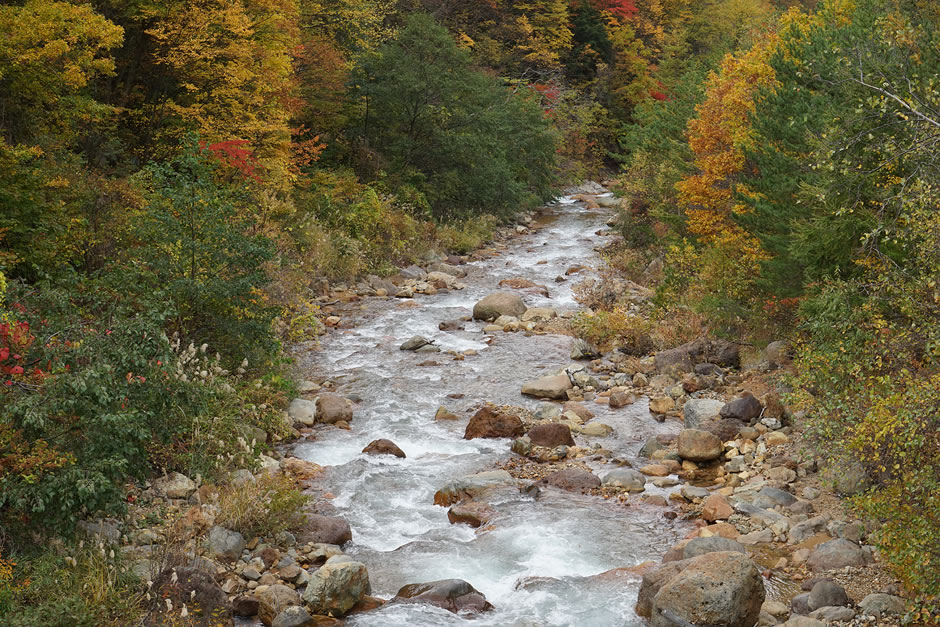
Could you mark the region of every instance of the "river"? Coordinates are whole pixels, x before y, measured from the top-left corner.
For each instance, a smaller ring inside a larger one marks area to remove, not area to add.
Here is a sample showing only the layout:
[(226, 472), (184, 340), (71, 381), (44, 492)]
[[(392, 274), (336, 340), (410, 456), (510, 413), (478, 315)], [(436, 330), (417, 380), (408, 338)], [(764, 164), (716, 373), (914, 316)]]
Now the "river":
[[(593, 577), (608, 570), (659, 559), (688, 529), (663, 518), (662, 507), (644, 504), (634, 495), (627, 507), (593, 497), (548, 488), (536, 499), (508, 489), (489, 502), (498, 514), (481, 530), (448, 523), (447, 509), (433, 504), (433, 494), (451, 478), (491, 469), (511, 456), (508, 440), (463, 440), (464, 421), (434, 422), (435, 411), (443, 404), (461, 416), (484, 401), (537, 408), (539, 401), (521, 396), (521, 383), (567, 366), (573, 338), (563, 335), (483, 334), (483, 322), (467, 322), (463, 331), (438, 331), (439, 322), (468, 316), (475, 302), (496, 288), (501, 278), (522, 277), (549, 287), (550, 298), (526, 295), (527, 306), (553, 307), (560, 311), (578, 309), (571, 290), (583, 274), (555, 282), (572, 265), (598, 266), (602, 263), (595, 249), (605, 243), (606, 210), (592, 210), (566, 196), (550, 206), (537, 218), (538, 228), (509, 242), (499, 255), (466, 265), (465, 289), (416, 298), (417, 307), (399, 299), (367, 298), (353, 315), (353, 328), (334, 330), (322, 338), (319, 349), (305, 354), (298, 363), (311, 379), (332, 379), (339, 393), (358, 399), (350, 431), (326, 427), (312, 440), (296, 444), (294, 455), (327, 467), (323, 482), (333, 496), (332, 505), (352, 525), (353, 539), (345, 553), (367, 565), (374, 595), (389, 599), (404, 584), (450, 578), (464, 579), (484, 594), (496, 609), (472, 620), (478, 626), (644, 625), (633, 610), (640, 579), (632, 575)], [(579, 445), (600, 444), (618, 457), (634, 461), (641, 444), (652, 434), (678, 432), (678, 424), (659, 424), (651, 418), (645, 398), (619, 411), (587, 402), (599, 421), (611, 425), (615, 432), (607, 438), (574, 437)], [(437, 608), (419, 605), (391, 605), (346, 619), (349, 626), (431, 626), (463, 624), (467, 620)], [(474, 349), (478, 353), (457, 361), (445, 353), (415, 353), (398, 350), (401, 343), (415, 334), (431, 338), (445, 351)], [(391, 439), (408, 455), (405, 459), (360, 454), (365, 445), (377, 438)], [(589, 462), (601, 474), (606, 467), (602, 462)], [(666, 494), (648, 483), (647, 492)]]

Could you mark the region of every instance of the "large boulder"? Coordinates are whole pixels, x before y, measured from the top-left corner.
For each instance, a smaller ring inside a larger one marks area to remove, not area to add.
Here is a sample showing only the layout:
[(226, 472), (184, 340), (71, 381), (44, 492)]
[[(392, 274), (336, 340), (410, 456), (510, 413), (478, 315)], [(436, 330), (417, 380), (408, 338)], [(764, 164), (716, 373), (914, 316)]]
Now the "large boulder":
[(370, 442), (362, 451), (362, 453), (373, 455), (392, 455), (399, 458), (406, 458), (405, 454), (398, 446), (388, 439), (380, 439)]
[(317, 614), (323, 614), (331, 616), (343, 616), (365, 596), (372, 593), (366, 566), (345, 556), (334, 556), (327, 560), (319, 569), (312, 573), (303, 594), (303, 601)]
[(715, 399), (689, 399), (685, 404), (683, 408), (683, 419), (685, 428), (694, 429), (701, 428), (701, 426), (718, 418), (720, 410), (725, 405), (722, 401)]
[(525, 383), (522, 389), (522, 394), (539, 398), (558, 399), (565, 399), (567, 396), (567, 391), (574, 388), (567, 374), (563, 374), (547, 376)]
[(502, 486), (515, 485), (515, 480), (506, 470), (493, 470), (464, 476), (450, 481), (434, 494), (434, 501), (435, 505), (449, 506), (464, 500), (469, 500), (484, 493), (488, 490)]
[(533, 445), (548, 447), (553, 448), (560, 445), (573, 446), (575, 444), (571, 435), (571, 431), (569, 426), (561, 423), (547, 423), (534, 426), (527, 434)]
[(553, 486), (568, 491), (578, 491), (585, 490), (601, 486), (601, 481), (597, 476), (588, 471), (575, 468), (569, 468), (563, 470), (557, 471), (548, 475), (535, 484), (539, 486)]
[(760, 571), (747, 556), (736, 552), (713, 552), (694, 558), (676, 575), (663, 585), (653, 598), (650, 624), (654, 627), (674, 627), (682, 621), (696, 625), (719, 625), (729, 627), (751, 627), (757, 622), (765, 595), (763, 580)]
[(683, 560), (666, 562), (643, 573), (635, 610), (638, 616), (649, 618), (652, 614), (653, 600), (660, 589), (686, 567), (692, 560)]
[(873, 593), (868, 595), (859, 603), (859, 607), (862, 613), (866, 615), (881, 618), (886, 614), (903, 614), (906, 610), (906, 602), (903, 598), (883, 593)]
[(857, 544), (846, 539), (838, 538), (819, 545), (807, 559), (807, 565), (814, 571), (824, 571), (842, 568), (848, 566), (858, 567), (867, 565), (871, 560), (871, 556)]
[(493, 606), (486, 600), (483, 594), (478, 591), (465, 581), (457, 579), (449, 579), (422, 583), (410, 584), (401, 588), (390, 603), (420, 603), (427, 604), (441, 608), (457, 614), (476, 614), (490, 610)]
[(699, 462), (711, 461), (721, 456), (723, 449), (722, 441), (715, 435), (706, 431), (694, 429), (684, 429), (679, 435), (677, 443), (678, 455), (683, 459)]
[(334, 424), (341, 421), (350, 422), (353, 416), (352, 405), (350, 401), (336, 394), (330, 393), (323, 393), (316, 399), (317, 409), (316, 415), (319, 422), (329, 424)]
[(520, 317), (526, 312), (527, 308), (522, 298), (515, 294), (507, 292), (495, 292), (488, 295), (476, 303), (473, 308), (473, 319), (477, 320), (492, 321), (502, 315)]
[(735, 419), (722, 419), (705, 424), (701, 429), (714, 435), (724, 442), (736, 439), (741, 432), (748, 424)]
[(274, 618), (270, 627), (313, 627), (321, 623), (313, 621), (314, 620), (304, 607), (297, 605), (286, 608)]
[(312, 514), (306, 514), (303, 528), (295, 535), (298, 543), (330, 544), (340, 546), (352, 540), (351, 527), (344, 518)]
[(745, 392), (742, 396), (731, 401), (724, 405), (719, 412), (722, 418), (739, 420), (746, 423), (756, 420), (761, 414), (763, 407), (760, 401), (750, 393)]
[(268, 587), (256, 595), (258, 600), (258, 618), (266, 625), (271, 626), (276, 616), (280, 614), (287, 608), (293, 606), (300, 605), (301, 601), (300, 595), (296, 591), (285, 585), (281, 584), (276, 584)]
[(484, 406), (473, 415), (467, 425), (464, 437), (465, 439), (486, 438), (514, 438), (525, 434), (525, 426), (517, 415), (488, 406)]

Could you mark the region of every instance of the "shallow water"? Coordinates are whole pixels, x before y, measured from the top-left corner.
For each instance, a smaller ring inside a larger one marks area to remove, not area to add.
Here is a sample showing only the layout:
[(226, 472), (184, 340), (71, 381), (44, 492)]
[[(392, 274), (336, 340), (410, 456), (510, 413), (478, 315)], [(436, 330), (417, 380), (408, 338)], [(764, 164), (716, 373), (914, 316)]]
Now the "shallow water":
[[(570, 288), (590, 272), (555, 282), (572, 264), (599, 265), (594, 249), (607, 241), (601, 234), (608, 213), (591, 210), (564, 198), (539, 219), (542, 229), (514, 240), (500, 255), (467, 266), (466, 289), (416, 298), (419, 307), (408, 307), (400, 300), (368, 299), (353, 329), (335, 331), (323, 338), (320, 349), (305, 354), (299, 362), (312, 378), (327, 376), (337, 383), (337, 392), (358, 397), (351, 431), (328, 428), (317, 433), (317, 440), (297, 444), (293, 454), (328, 467), (324, 481), (335, 507), (353, 528), (353, 542), (344, 550), (368, 567), (374, 595), (389, 598), (405, 584), (448, 578), (464, 579), (483, 592), (496, 609), (472, 620), (479, 626), (630, 625), (644, 623), (632, 612), (640, 579), (631, 575), (592, 577), (609, 570), (658, 559), (686, 530), (663, 519), (662, 509), (640, 504), (635, 496), (628, 507), (581, 495), (547, 488), (536, 501), (513, 490), (500, 491), (490, 502), (497, 514), (485, 531), (448, 523), (446, 508), (433, 505), (433, 494), (451, 478), (489, 469), (510, 456), (508, 440), (462, 440), (466, 419), (449, 424), (434, 421), (435, 410), (442, 404), (459, 415), (484, 401), (537, 408), (539, 402), (520, 395), (522, 382), (568, 366), (572, 337), (500, 332), (484, 336), (482, 323), (465, 323), (464, 331), (440, 332), (437, 323), (469, 315), (474, 303), (496, 288), (502, 278), (522, 277), (549, 287), (550, 298), (526, 295), (527, 305), (577, 309)], [(649, 435), (679, 430), (677, 426), (652, 421), (645, 400), (613, 412), (603, 405), (588, 404), (599, 420), (615, 428), (608, 438), (575, 437), (579, 445), (601, 444), (619, 457), (631, 459)], [(460, 624), (468, 620), (429, 606), (405, 605), (388, 607), (347, 619), (350, 626), (430, 626)], [(457, 362), (448, 354), (404, 352), (397, 347), (412, 335), (425, 335), (446, 350), (476, 349), (480, 353)], [(367, 456), (359, 453), (366, 444), (377, 438), (391, 439), (408, 455), (406, 459)], [(464, 394), (458, 401), (447, 394)]]

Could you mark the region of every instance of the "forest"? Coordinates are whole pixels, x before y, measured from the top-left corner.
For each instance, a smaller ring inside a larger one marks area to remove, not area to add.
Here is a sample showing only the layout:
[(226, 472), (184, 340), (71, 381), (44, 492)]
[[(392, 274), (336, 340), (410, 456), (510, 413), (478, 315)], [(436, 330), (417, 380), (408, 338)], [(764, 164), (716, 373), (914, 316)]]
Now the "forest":
[[(258, 455), (291, 434), (281, 415), (295, 391), (286, 349), (323, 331), (318, 300), (326, 287), (393, 273), (432, 252), (469, 253), (520, 212), (544, 204), (568, 184), (606, 176), (623, 202), (616, 225), (626, 245), (610, 262), (635, 279), (655, 261), (663, 269), (655, 287), (656, 325), (693, 325), (704, 333), (760, 346), (785, 337), (794, 361), (785, 382), (816, 453), (830, 465), (861, 464), (871, 486), (850, 501), (858, 513), (877, 523), (879, 548), (915, 602), (911, 617), (935, 609), (940, 591), (940, 413), (940, 4), (930, 0), (453, 0), (0, 0), (0, 611), (13, 625), (132, 624), (145, 604), (141, 584), (129, 572), (107, 570), (79, 532), (87, 521), (127, 512), (131, 487), (172, 471), (209, 480), (257, 464)], [(584, 332), (594, 340), (634, 338), (643, 322), (614, 307)]]

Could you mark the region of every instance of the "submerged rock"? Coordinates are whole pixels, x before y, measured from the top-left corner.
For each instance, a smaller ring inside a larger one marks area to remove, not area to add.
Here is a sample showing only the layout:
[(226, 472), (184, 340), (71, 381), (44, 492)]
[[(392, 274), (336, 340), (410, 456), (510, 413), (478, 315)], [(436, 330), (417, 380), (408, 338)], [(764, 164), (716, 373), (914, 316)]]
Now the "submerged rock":
[(575, 468), (569, 468), (552, 473), (537, 482), (536, 486), (552, 486), (569, 491), (579, 491), (598, 487), (602, 484), (600, 478), (588, 471)]
[(486, 600), (484, 595), (478, 591), (465, 581), (457, 579), (449, 579), (422, 583), (410, 584), (401, 588), (390, 603), (422, 603), (435, 606), (457, 614), (476, 614), (490, 610), (494, 607)]
[(464, 500), (472, 499), (493, 487), (515, 485), (515, 480), (505, 469), (478, 473), (461, 477), (450, 481), (434, 494), (434, 501), (435, 505), (449, 506)]
[(370, 442), (362, 451), (362, 453), (373, 455), (392, 455), (401, 458), (406, 458), (405, 454), (398, 446), (388, 439), (380, 439)]
[(463, 523), (475, 528), (485, 525), (491, 519), (495, 512), (490, 506), (485, 503), (475, 502), (470, 502), (452, 506), (448, 511), (448, 519), (451, 524), (458, 524)]
[(425, 346), (432, 344), (432, 341), (425, 337), (416, 335), (411, 338), (400, 345), (399, 349), (403, 351), (415, 351)]

